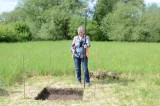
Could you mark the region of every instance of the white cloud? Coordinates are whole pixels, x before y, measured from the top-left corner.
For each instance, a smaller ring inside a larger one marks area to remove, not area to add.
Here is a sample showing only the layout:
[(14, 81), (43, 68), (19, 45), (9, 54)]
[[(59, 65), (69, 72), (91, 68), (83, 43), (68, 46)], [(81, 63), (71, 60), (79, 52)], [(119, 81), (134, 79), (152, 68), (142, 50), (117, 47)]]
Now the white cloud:
[(155, 2), (156, 3), (160, 3), (160, 0), (143, 0), (147, 3), (151, 3)]
[(144, 2), (148, 5), (153, 4), (151, 3), (156, 3), (159, 7), (160, 5), (160, 0), (144, 0)]
[(0, 0), (0, 13), (4, 12), (8, 12), (13, 10), (17, 4), (17, 0)]

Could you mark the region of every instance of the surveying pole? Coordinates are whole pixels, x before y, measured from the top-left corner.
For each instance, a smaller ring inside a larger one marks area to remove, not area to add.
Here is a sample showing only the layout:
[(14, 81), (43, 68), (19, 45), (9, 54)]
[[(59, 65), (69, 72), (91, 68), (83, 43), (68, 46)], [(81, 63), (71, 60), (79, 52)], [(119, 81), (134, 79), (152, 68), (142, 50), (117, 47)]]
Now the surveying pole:
[[(86, 48), (84, 48), (84, 89), (85, 87), (85, 78), (86, 80), (85, 76), (86, 72), (85, 73), (86, 65), (87, 65), (86, 62)], [(85, 8), (85, 17), (84, 21), (85, 33), (84, 32), (85, 43), (86, 45), (86, 29), (87, 17), (87, 8)]]

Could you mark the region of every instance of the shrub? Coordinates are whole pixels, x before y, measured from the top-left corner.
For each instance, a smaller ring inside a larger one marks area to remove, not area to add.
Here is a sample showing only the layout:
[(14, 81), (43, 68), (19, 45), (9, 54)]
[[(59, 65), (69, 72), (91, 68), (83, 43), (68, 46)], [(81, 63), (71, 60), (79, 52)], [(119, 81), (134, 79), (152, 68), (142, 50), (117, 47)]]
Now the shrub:
[(13, 27), (2, 24), (0, 24), (0, 42), (13, 42), (17, 41), (17, 34)]
[(30, 28), (29, 27), (26, 23), (22, 22), (17, 22), (14, 26), (14, 28), (18, 35), (17, 39), (19, 40), (17, 41), (27, 41), (32, 39), (31, 36)]

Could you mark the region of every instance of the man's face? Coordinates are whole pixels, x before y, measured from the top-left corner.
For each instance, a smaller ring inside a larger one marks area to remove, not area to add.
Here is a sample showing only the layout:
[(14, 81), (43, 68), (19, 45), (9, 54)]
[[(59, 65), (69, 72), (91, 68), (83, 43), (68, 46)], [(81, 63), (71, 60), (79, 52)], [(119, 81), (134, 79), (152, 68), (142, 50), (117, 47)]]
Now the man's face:
[(78, 35), (83, 36), (84, 33), (81, 29), (78, 33)]

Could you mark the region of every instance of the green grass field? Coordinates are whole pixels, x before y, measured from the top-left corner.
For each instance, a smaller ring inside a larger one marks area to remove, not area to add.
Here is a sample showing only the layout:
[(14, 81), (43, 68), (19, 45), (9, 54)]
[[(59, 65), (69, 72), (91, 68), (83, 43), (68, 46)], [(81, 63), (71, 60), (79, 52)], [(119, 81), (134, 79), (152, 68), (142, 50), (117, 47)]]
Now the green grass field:
[[(70, 87), (77, 86), (76, 84), (75, 72), (73, 60), (71, 57), (70, 46), (72, 41), (58, 41), (54, 42), (50, 41), (44, 41), (42, 42), (37, 42), (15, 43), (0, 43), (0, 105), (13, 105), (26, 106), (31, 105), (30, 103), (35, 106), (44, 104), (45, 105), (97, 105), (126, 106), (159, 106), (160, 104), (160, 51), (160, 44), (156, 43), (145, 43), (111, 42), (91, 42), (90, 54), (89, 63), (89, 70), (95, 72), (101, 70), (105, 70), (120, 73), (119, 75), (120, 79), (115, 80), (107, 78), (105, 80), (101, 80), (91, 79), (91, 86), (85, 89), (83, 99), (83, 101), (53, 101), (55, 102), (46, 101), (48, 102), (36, 101), (33, 99), (40, 90), (44, 87), (49, 85), (54, 86), (62, 86), (66, 85)], [(25, 73), (25, 77), (27, 77), (26, 84), (26, 95), (28, 99), (23, 99), (23, 88), (22, 84), (23, 80), (23, 73)], [(18, 82), (18, 86), (9, 86), (12, 85), (17, 85)]]
[[(72, 41), (54, 41), (56, 42), (49, 41), (46, 41), (42, 42), (37, 42), (15, 43), (0, 43), (0, 77), (1, 83), (4, 82), (4, 84), (9, 85), (13, 84), (16, 81), (18, 81), (22, 79), (22, 75), (25, 70), (26, 75), (29, 76), (39, 75), (39, 74), (43, 75), (47, 75), (49, 74), (54, 75), (75, 74), (74, 67), (73, 59), (71, 57), (70, 46)], [(124, 43), (118, 42), (91, 42), (90, 54), (89, 63), (89, 70), (91, 71), (102, 70), (107, 70), (109, 71), (129, 73), (131, 72), (136, 73), (159, 73), (160, 69), (160, 44), (158, 43), (132, 43), (122, 42)]]

